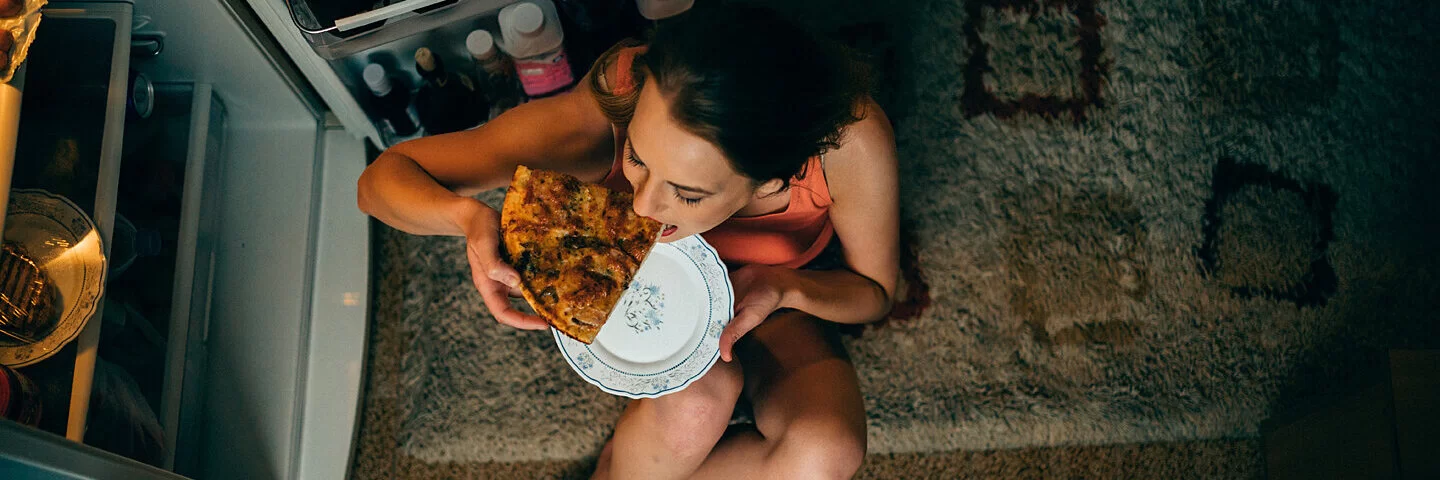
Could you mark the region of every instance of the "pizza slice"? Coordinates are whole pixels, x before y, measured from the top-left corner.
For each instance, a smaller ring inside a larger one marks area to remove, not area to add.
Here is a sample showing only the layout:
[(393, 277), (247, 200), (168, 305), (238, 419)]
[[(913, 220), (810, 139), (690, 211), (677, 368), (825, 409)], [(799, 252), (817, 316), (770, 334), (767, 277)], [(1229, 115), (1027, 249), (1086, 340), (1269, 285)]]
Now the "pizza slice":
[(529, 304), (557, 330), (586, 344), (592, 342), (657, 240), (662, 224), (632, 212), (632, 195), (583, 182), (566, 174), (519, 166), (503, 203), (501, 224), (504, 258), (520, 274), (522, 294)]

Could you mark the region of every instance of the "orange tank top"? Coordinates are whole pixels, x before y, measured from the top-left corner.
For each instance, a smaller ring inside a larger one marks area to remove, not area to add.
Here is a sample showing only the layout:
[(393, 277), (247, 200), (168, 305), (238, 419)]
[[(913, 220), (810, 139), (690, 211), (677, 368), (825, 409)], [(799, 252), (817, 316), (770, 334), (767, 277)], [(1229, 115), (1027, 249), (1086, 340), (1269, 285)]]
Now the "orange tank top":
[[(752, 217), (732, 217), (701, 236), (714, 247), (726, 263), (741, 265), (758, 264), (795, 268), (805, 265), (821, 254), (835, 234), (829, 215), (832, 200), (825, 177), (821, 157), (810, 158), (801, 175), (791, 179), (790, 203), (783, 211)], [(614, 63), (616, 70), (607, 75), (607, 83), (613, 93), (624, 95), (636, 86), (630, 70), (636, 55), (644, 51), (644, 46), (620, 50)], [(626, 131), (613, 127), (616, 150), (611, 170), (602, 184), (610, 188), (623, 191), (632, 191), (632, 187), (623, 174), (623, 149), (626, 139)]]

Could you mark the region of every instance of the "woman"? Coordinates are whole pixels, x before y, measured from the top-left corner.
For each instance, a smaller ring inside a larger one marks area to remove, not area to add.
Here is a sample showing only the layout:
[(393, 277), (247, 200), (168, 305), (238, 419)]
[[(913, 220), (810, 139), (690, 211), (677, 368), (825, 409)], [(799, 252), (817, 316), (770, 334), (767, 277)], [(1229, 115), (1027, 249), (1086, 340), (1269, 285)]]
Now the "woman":
[[(519, 276), (497, 256), (499, 214), (469, 196), (507, 185), (517, 165), (554, 170), (635, 193), (634, 211), (665, 224), (661, 242), (701, 233), (732, 267), (736, 316), (721, 336), (721, 362), (685, 390), (659, 398), (632, 401), (624, 411), (597, 465), (596, 478), (779, 478), (851, 477), (864, 459), (866, 422), (855, 371), (831, 327), (836, 323), (855, 324), (875, 321), (888, 313), (898, 280), (898, 188), (893, 134), (884, 113), (867, 95), (863, 76), (841, 54), (772, 12), (752, 7), (698, 9), (665, 22), (647, 46), (619, 45), (603, 56), (572, 92), (523, 104), (477, 129), (400, 143), (380, 155), (359, 180), (359, 208), (396, 228), (416, 235), (464, 235), (475, 286), (498, 322), (521, 329), (547, 329), (545, 320), (510, 307)], [(726, 431), (733, 409), (743, 394), (753, 407), (755, 427)]]

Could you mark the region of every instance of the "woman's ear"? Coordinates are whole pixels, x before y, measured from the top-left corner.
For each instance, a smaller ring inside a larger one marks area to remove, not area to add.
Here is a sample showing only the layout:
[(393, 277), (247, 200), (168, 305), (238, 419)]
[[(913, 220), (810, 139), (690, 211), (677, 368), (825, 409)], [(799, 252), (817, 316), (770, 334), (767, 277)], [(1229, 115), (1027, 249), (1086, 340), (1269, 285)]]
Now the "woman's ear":
[(758, 185), (755, 191), (756, 198), (763, 198), (778, 194), (785, 190), (785, 182), (780, 179), (772, 179)]

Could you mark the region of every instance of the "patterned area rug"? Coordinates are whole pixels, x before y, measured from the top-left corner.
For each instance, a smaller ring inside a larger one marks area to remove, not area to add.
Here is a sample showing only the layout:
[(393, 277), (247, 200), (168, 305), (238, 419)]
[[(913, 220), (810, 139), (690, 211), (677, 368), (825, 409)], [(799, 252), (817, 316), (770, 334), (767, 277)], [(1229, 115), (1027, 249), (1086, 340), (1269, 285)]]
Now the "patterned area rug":
[[(893, 453), (1254, 437), (1260, 421), (1304, 396), (1351, 389), (1366, 382), (1388, 348), (1433, 348), (1440, 344), (1440, 263), (1434, 255), (1440, 205), (1435, 77), (1437, 36), (1422, 33), (1440, 22), (1440, 5), (1387, 0), (1338, 6), (1328, 2), (1142, 2), (1138, 0), (930, 0), (875, 13), (872, 2), (784, 2), (874, 56), (886, 82), (879, 96), (894, 113), (900, 152), (910, 291), (897, 319), (865, 328), (847, 341), (865, 390), (871, 451)], [(503, 329), (488, 317), (469, 283), (462, 242), (454, 238), (412, 238), (405, 242), (404, 339), (397, 438), (404, 453), (426, 462), (568, 460), (596, 455), (623, 404), (574, 376), (547, 335)]]

